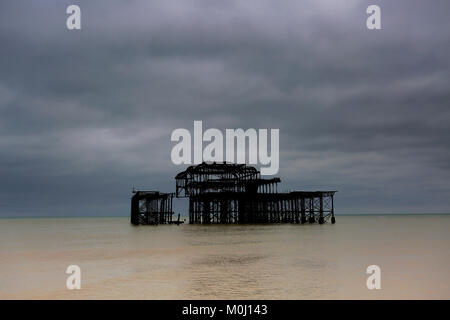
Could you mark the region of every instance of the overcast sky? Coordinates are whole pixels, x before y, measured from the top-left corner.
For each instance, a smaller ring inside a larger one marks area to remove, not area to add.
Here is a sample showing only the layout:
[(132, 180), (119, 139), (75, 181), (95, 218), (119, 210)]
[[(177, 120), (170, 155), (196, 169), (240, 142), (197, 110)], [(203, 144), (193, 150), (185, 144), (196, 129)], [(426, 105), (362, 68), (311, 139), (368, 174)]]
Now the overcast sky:
[[(131, 187), (175, 191), (174, 175), (185, 168), (172, 164), (170, 134), (176, 128), (193, 129), (193, 120), (202, 120), (204, 128), (280, 128), (280, 166), (281, 190), (338, 190), (335, 200), (336, 213), (450, 213), (450, 1), (424, 1), (248, 0), (74, 1), (52, 0), (27, 1), (1, 0), (0, 5), (0, 216), (62, 216), (129, 215)], [(82, 11), (82, 31), (66, 30), (66, 6), (79, 3)], [(372, 32), (366, 28), (366, 9), (369, 4), (379, 4), (382, 11), (382, 30)], [(187, 211), (187, 203), (178, 201), (176, 210)]]

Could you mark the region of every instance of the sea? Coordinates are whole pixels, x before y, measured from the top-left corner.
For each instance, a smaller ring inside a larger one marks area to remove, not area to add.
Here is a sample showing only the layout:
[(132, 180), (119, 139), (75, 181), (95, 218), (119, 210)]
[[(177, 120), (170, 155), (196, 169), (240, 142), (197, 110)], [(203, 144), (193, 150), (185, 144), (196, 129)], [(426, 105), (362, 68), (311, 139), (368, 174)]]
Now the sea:
[[(0, 219), (0, 299), (450, 299), (450, 215), (424, 215), (336, 215), (336, 224), (311, 224), (189, 225), (132, 226), (127, 218), (32, 218)], [(71, 275), (65, 272), (71, 264), (80, 267), (80, 289), (68, 289), (66, 282)], [(368, 266), (379, 266), (379, 288), (368, 289), (367, 280), (372, 274), (367, 273)]]

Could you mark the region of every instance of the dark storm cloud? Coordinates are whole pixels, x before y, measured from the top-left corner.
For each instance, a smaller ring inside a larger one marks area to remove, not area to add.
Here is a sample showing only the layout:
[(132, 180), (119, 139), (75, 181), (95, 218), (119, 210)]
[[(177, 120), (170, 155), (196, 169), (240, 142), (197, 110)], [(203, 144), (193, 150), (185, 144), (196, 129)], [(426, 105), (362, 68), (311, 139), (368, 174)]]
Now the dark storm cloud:
[[(0, 15), (0, 212), (2, 216), (26, 215), (123, 215), (128, 213), (128, 199), (131, 186), (173, 191), (173, 177), (180, 168), (170, 163), (171, 131), (178, 127), (192, 128), (193, 120), (203, 120), (204, 127), (231, 128), (280, 128), (280, 173), (285, 189), (338, 189), (338, 212), (449, 212), (450, 202), (450, 131), (450, 60), (448, 1), (283, 1), (256, 0), (252, 1), (2, 1)], [(82, 10), (82, 31), (69, 31), (65, 28), (66, 6), (79, 3)], [(365, 26), (367, 4), (379, 4), (382, 9), (382, 31), (368, 31)]]

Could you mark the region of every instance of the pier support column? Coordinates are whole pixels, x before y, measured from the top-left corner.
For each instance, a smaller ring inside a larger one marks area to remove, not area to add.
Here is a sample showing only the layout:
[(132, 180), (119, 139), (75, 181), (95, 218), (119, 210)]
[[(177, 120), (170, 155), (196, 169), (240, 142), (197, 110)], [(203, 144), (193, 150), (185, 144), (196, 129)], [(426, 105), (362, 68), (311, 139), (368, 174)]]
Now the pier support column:
[(305, 203), (305, 198), (302, 197), (301, 200), (301, 215), (300, 222), (303, 224), (307, 222), (306, 216)]
[(315, 218), (314, 203), (314, 198), (309, 198), (309, 217), (308, 221), (309, 223), (313, 223), (315, 222)]
[(132, 197), (131, 202), (131, 223), (134, 225), (139, 225), (139, 213), (140, 215), (139, 208), (139, 196), (136, 194)]
[(230, 205), (229, 200), (221, 200), (220, 203), (220, 223), (229, 223), (230, 219)]
[(323, 224), (324, 223), (323, 210), (323, 195), (320, 195), (320, 196), (319, 200), (320, 199), (319, 216), (319, 221), (318, 219), (319, 224)]
[(203, 212), (202, 223), (207, 224), (209, 224), (211, 222), (210, 211), (210, 202), (206, 200), (204, 200), (203, 203)]
[(193, 224), (197, 222), (195, 220), (194, 217), (194, 202), (192, 198), (189, 198), (189, 224)]
[(333, 225), (336, 221), (334, 214), (334, 195), (331, 195), (331, 222)]

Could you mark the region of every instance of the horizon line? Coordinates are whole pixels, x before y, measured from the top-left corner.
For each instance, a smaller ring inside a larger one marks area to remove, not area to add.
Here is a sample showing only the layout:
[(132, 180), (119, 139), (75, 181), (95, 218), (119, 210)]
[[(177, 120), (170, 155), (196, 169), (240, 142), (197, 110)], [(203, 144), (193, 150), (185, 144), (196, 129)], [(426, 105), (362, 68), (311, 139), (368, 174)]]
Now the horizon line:
[[(108, 215), (88, 216), (83, 216), (77, 215), (79, 216), (0, 216), (0, 219), (38, 219), (53, 218), (57, 219), (72, 218), (130, 218), (130, 216), (128, 215), (106, 216)], [(337, 216), (356, 216), (354, 215), (361, 216), (397, 216), (420, 215), (450, 215), (450, 211), (446, 213), (349, 213), (337, 214)], [(180, 214), (180, 217), (189, 217), (188, 215), (184, 216)]]

